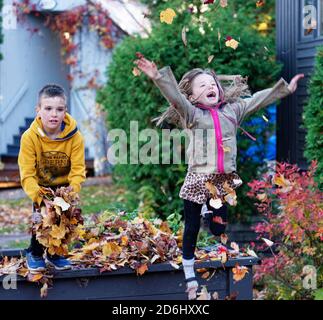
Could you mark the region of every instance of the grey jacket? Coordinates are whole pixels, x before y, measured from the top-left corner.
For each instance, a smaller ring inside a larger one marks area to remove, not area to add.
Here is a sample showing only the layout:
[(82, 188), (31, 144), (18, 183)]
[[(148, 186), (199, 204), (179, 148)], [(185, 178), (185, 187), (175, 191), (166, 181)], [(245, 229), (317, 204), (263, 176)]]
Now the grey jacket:
[(291, 94), (286, 81), (282, 78), (276, 83), (274, 87), (260, 91), (249, 97), (238, 101), (234, 103), (226, 103), (219, 107), (198, 107), (194, 105), (179, 91), (177, 82), (172, 72), (171, 68), (167, 66), (159, 70), (161, 76), (154, 80), (155, 85), (159, 88), (164, 97), (174, 106), (186, 123), (188, 129), (184, 130), (189, 137), (189, 144), (187, 149), (188, 163), (188, 171), (193, 172), (209, 174), (214, 173), (230, 173), (236, 170), (237, 144), (236, 136), (238, 128), (245, 117), (271, 104), (277, 100), (285, 97)]

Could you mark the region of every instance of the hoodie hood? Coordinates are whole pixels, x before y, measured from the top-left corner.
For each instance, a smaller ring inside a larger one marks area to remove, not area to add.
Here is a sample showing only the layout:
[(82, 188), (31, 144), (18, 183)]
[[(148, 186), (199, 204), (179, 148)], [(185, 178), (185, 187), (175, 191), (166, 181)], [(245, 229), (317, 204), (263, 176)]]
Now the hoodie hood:
[(50, 139), (46, 134), (43, 128), (42, 121), (41, 123), (41, 118), (37, 116), (30, 126), (30, 128), (35, 134), (39, 136), (43, 139), (50, 141), (61, 141), (69, 139), (74, 136), (77, 132), (78, 131), (77, 124), (76, 120), (71, 117), (70, 114), (66, 113), (65, 117), (61, 125), (61, 132), (55, 140)]

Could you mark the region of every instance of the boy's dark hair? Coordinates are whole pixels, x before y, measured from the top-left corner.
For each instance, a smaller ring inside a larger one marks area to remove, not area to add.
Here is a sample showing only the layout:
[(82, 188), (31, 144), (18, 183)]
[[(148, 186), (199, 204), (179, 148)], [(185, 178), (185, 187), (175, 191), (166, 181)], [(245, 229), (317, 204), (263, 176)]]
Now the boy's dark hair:
[(40, 103), (40, 101), (43, 96), (48, 97), (62, 97), (67, 103), (67, 99), (64, 88), (59, 85), (55, 84), (47, 84), (39, 91), (38, 96), (38, 103)]

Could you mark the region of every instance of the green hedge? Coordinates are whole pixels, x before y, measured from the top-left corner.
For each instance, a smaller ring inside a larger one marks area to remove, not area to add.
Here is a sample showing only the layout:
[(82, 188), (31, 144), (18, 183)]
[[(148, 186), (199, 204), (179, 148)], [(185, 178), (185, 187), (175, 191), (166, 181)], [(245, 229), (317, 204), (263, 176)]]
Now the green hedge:
[(316, 174), (320, 189), (323, 190), (323, 165), (322, 161), (323, 157), (323, 108), (322, 110), (323, 102), (323, 46), (318, 48), (314, 70), (309, 83), (309, 99), (308, 103), (304, 108), (304, 125), (307, 130), (306, 138), (305, 155), (308, 160), (318, 160), (318, 167)]
[[(199, 14), (191, 14), (183, 1), (176, 0), (165, 3), (159, 1), (153, 11), (153, 29), (149, 37), (145, 39), (128, 37), (115, 49), (112, 63), (108, 67), (108, 82), (105, 88), (98, 94), (98, 101), (106, 108), (108, 116), (108, 129), (123, 128), (129, 136), (129, 120), (139, 120), (139, 130), (149, 127), (154, 128), (151, 120), (167, 107), (167, 103), (153, 83), (143, 75), (136, 77), (132, 76), (133, 62), (136, 58), (135, 52), (140, 51), (148, 58), (156, 62), (159, 67), (170, 65), (178, 81), (185, 72), (196, 67), (212, 67), (220, 74), (241, 74), (249, 77), (249, 83), (252, 91), (265, 88), (273, 84), (281, 67), (275, 62), (274, 32), (274, 18), (270, 23), (270, 28), (268, 34), (262, 34), (253, 27), (264, 19), (266, 14), (273, 14), (274, 6), (269, 4), (274, 1), (266, 1), (268, 7), (256, 9), (254, 1), (252, 6), (241, 1), (229, 1), (230, 6), (226, 9), (221, 8), (217, 11), (212, 10), (199, 15), (204, 19), (208, 19), (208, 23), (203, 23), (204, 35), (199, 30), (201, 25), (195, 24)], [(138, 200), (150, 206), (160, 214), (166, 216), (176, 210), (182, 211), (182, 201), (178, 196), (179, 189), (185, 177), (186, 165), (115, 165), (114, 170), (115, 181), (125, 186), (130, 193), (127, 199), (131, 199), (131, 210), (137, 206)], [(253, 211), (253, 205), (245, 195), (248, 188), (246, 184), (238, 190), (239, 205), (231, 211), (233, 217), (240, 220), (251, 215)], [(242, 162), (238, 159), (238, 171), (244, 181), (248, 182), (256, 177), (259, 164), (252, 159)], [(159, 10), (169, 7), (173, 8), (177, 15), (172, 24), (168, 25), (159, 23)], [(239, 48), (235, 51), (230, 48), (225, 47), (225, 38), (229, 35), (240, 42)], [(243, 153), (253, 142), (239, 134), (239, 153)], [(263, 127), (263, 134), (257, 137), (257, 142), (260, 146), (266, 142), (266, 132), (274, 127), (264, 122)], [(181, 36), (181, 32), (184, 25), (189, 27), (187, 34), (188, 46), (184, 47)], [(221, 49), (218, 40), (218, 28), (221, 33)], [(208, 58), (211, 54), (215, 57), (208, 66)], [(252, 133), (256, 131), (255, 126), (246, 130)], [(202, 1), (195, 0), (191, 1), (198, 6)]]

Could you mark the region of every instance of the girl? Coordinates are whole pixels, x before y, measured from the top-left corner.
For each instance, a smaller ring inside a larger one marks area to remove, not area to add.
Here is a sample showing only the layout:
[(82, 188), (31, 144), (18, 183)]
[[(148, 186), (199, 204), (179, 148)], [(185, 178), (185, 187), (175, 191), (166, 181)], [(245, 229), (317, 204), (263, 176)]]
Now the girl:
[[(255, 139), (239, 126), (245, 117), (296, 91), (298, 80), (305, 76), (302, 74), (296, 75), (288, 85), (284, 79), (280, 79), (273, 88), (266, 89), (244, 99), (239, 97), (248, 95), (248, 88), (241, 76), (217, 76), (213, 70), (193, 69), (185, 74), (178, 85), (169, 66), (158, 70), (155, 64), (138, 54), (138, 58), (135, 62), (139, 69), (151, 79), (171, 105), (164, 114), (158, 118), (158, 125), (166, 119), (187, 130), (191, 130), (190, 143), (187, 152), (189, 157), (188, 172), (180, 192), (180, 198), (184, 199), (184, 209), (185, 225), (183, 239), (183, 267), (189, 296), (193, 297), (198, 287), (194, 271), (194, 253), (200, 226), (200, 215), (203, 204), (206, 204), (208, 210), (213, 212), (210, 220), (210, 230), (216, 236), (223, 234), (227, 220), (227, 207), (223, 204), (227, 202), (232, 205), (236, 205), (235, 189), (241, 185), (242, 181), (236, 171), (236, 163), (237, 147), (236, 136), (238, 128), (242, 129), (248, 136)], [(231, 86), (227, 87), (221, 87), (220, 81), (232, 81)]]

